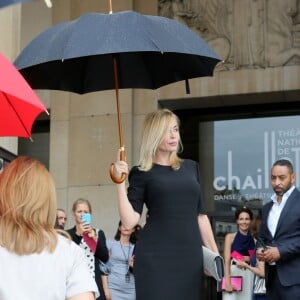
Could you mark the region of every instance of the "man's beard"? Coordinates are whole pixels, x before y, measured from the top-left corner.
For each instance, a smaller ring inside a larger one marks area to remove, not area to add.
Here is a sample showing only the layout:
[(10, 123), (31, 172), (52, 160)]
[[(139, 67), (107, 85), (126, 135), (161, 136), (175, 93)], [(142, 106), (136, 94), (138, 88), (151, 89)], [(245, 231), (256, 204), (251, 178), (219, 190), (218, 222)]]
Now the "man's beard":
[(282, 190), (280, 191), (275, 191), (275, 194), (278, 196), (283, 196), (285, 192), (286, 191)]
[(277, 196), (282, 196), (290, 189), (291, 185), (290, 185), (285, 189), (281, 189), (276, 191), (274, 188), (274, 191)]

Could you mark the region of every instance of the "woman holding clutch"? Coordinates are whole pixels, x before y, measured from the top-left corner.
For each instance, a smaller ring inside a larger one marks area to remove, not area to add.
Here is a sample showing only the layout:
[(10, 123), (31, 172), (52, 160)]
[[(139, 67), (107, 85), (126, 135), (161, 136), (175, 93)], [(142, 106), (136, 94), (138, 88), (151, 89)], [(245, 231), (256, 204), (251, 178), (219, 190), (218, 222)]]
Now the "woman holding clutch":
[[(255, 243), (250, 231), (253, 215), (252, 211), (244, 206), (237, 210), (235, 214), (236, 223), (238, 228), (237, 232), (231, 233), (227, 233), (225, 237), (224, 250), (224, 269), (225, 273), (224, 280), (225, 280), (223, 290), (222, 300), (251, 300), (252, 296), (253, 278), (253, 273), (248, 269), (241, 266), (237, 265), (240, 261), (246, 264), (250, 264), (250, 260), (254, 253)], [(237, 276), (242, 277), (242, 289), (240, 288), (239, 284), (232, 279), (231, 276)]]
[[(255, 287), (257, 283), (257, 280), (264, 280), (265, 276), (265, 266), (263, 261), (259, 261), (256, 257), (256, 253), (254, 252), (253, 256), (251, 257), (250, 264), (249, 264), (244, 261), (239, 260), (236, 262), (238, 267), (242, 268), (246, 268), (251, 271), (254, 275), (254, 279), (253, 292), (252, 300), (265, 300), (266, 296), (265, 285), (261, 288), (257, 290), (256, 289)], [(253, 220), (252, 232), (255, 242), (257, 241), (256, 239), (258, 235), (261, 222), (261, 216), (259, 215)]]
[[(132, 168), (129, 175), (129, 184), (127, 192), (125, 182), (117, 184), (119, 211), (122, 223), (127, 228), (133, 228), (140, 220), (144, 204), (148, 210), (148, 219), (142, 230), (135, 248), (134, 272), (136, 291), (136, 300), (158, 300), (165, 299), (180, 300), (184, 299), (193, 300), (202, 300), (201, 281), (203, 270), (203, 253), (202, 248), (203, 244), (212, 250), (218, 253), (210, 223), (204, 208), (198, 163), (192, 160), (179, 158), (178, 154), (182, 148), (179, 130), (179, 118), (169, 110), (161, 109), (147, 115), (144, 124), (140, 152), (140, 160), (137, 166)], [(128, 174), (128, 166), (126, 162), (118, 160), (114, 165), (115, 176), (119, 178), (122, 173)]]

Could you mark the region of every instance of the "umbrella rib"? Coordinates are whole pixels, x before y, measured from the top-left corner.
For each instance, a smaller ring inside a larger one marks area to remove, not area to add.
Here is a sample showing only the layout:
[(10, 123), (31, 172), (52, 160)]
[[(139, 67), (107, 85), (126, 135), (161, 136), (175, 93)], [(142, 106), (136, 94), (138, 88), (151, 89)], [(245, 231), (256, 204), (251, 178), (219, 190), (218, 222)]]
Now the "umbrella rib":
[(7, 98), (7, 94), (4, 92), (1, 93), (4, 95), (4, 96), (6, 100), (11, 107), (15, 113), (20, 122), (28, 136), (29, 138), (31, 135), (28, 131), (24, 123), (20, 117), (20, 116), (13, 105), (12, 104), (8, 97)]

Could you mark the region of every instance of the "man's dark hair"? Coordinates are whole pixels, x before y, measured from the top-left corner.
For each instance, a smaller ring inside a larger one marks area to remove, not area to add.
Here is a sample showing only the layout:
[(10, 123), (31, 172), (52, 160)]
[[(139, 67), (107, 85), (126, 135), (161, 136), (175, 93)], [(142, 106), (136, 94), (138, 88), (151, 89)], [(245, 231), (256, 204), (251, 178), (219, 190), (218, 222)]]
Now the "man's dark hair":
[(272, 167), (277, 166), (285, 166), (289, 169), (290, 173), (291, 173), (295, 172), (293, 170), (293, 166), (291, 162), (289, 160), (285, 159), (281, 159), (279, 160), (278, 160), (274, 163)]

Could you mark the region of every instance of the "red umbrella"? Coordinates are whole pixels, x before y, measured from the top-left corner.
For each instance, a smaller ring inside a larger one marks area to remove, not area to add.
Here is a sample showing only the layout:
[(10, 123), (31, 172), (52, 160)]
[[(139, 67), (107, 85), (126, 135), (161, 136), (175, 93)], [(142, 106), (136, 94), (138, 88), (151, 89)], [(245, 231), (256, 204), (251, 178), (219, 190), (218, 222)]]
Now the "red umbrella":
[(46, 108), (26, 81), (12, 63), (0, 53), (0, 136), (8, 136), (31, 137), (31, 131), (33, 123), (37, 116), (43, 111), (47, 112)]

